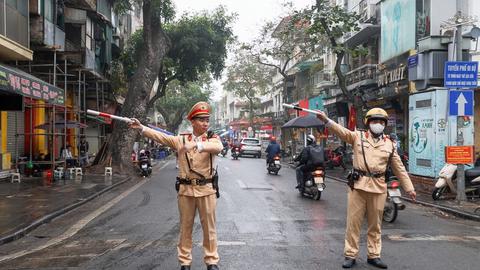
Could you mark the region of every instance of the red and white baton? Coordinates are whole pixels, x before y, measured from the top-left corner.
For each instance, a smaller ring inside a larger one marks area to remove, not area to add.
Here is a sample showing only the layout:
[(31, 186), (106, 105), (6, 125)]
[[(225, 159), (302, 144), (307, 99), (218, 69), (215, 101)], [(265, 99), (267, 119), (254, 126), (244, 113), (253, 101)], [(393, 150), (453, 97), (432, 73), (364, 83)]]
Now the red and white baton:
[(124, 117), (119, 116), (106, 113), (96, 111), (88, 109), (87, 110), (87, 114), (93, 115), (95, 116), (99, 116), (107, 118), (121, 121), (129, 123), (133, 122), (132, 121), (130, 118)]
[(284, 107), (297, 110), (299, 111), (303, 111), (311, 113), (318, 115), (319, 115), (319, 112), (317, 111), (304, 108), (302, 108), (298, 106), (290, 104), (283, 103), (283, 107)]

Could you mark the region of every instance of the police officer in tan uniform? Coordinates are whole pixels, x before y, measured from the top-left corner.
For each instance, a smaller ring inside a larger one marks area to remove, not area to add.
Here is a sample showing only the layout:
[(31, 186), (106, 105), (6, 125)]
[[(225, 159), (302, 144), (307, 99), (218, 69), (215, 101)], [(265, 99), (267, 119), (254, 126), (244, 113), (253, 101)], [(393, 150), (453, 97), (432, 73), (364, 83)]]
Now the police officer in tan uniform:
[(368, 256), (367, 262), (376, 267), (386, 269), (387, 265), (380, 260), (381, 252), (381, 228), (384, 205), (387, 195), (387, 185), (385, 181), (385, 174), (389, 162), (394, 173), (398, 178), (403, 188), (414, 201), (416, 197), (413, 185), (405, 168), (396, 150), (396, 145), (382, 133), (388, 121), (388, 114), (382, 108), (374, 108), (367, 112), (364, 122), (368, 131), (351, 131), (329, 119), (324, 112), (319, 112), (318, 118), (326, 123), (327, 128), (343, 140), (353, 146), (353, 167), (358, 177), (348, 195), (348, 204), (344, 254), (345, 258), (342, 268), (351, 268), (354, 264), (359, 251), (359, 242), (361, 227), (366, 214), (368, 225), (368, 238), (367, 242)]
[(187, 117), (193, 128), (193, 134), (174, 136), (167, 135), (144, 126), (138, 120), (134, 119), (131, 128), (141, 129), (144, 136), (148, 137), (160, 143), (168, 146), (178, 151), (178, 161), (179, 171), (177, 179), (178, 189), (178, 204), (180, 216), (180, 235), (177, 249), (181, 270), (189, 270), (192, 260), (192, 233), (196, 211), (198, 210), (203, 231), (204, 260), (208, 270), (217, 270), (219, 258), (217, 250), (216, 219), (215, 213), (217, 196), (212, 179), (214, 172), (213, 164), (215, 157), (223, 148), (221, 141), (216, 135), (208, 138), (207, 131), (209, 126), (210, 106), (205, 102), (199, 102), (192, 107)]

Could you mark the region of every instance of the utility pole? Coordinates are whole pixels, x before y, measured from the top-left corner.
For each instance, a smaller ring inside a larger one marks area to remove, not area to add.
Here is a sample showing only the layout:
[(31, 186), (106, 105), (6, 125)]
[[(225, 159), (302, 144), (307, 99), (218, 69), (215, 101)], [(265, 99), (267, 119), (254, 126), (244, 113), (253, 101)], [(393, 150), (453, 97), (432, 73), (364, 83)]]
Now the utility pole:
[[(457, 25), (456, 30), (456, 38), (455, 42), (456, 54), (456, 61), (462, 61), (463, 59), (462, 53), (463, 45), (463, 37), (462, 33), (463, 27), (462, 28), (463, 18), (462, 9), (461, 5), (464, 0), (456, 0), (456, 10), (457, 8), (456, 21)], [(459, 164), (457, 167), (457, 189), (456, 200), (459, 202), (466, 201), (465, 186), (465, 170), (463, 164)], [(457, 116), (457, 145), (461, 147), (464, 143), (463, 132), (464, 120), (464, 116)]]

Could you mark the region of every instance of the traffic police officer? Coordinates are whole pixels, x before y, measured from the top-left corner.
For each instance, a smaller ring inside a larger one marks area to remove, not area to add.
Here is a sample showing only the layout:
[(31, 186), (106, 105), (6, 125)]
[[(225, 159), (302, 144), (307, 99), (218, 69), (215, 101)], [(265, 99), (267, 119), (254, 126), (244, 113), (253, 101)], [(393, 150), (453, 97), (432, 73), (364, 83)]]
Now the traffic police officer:
[(380, 260), (381, 250), (381, 227), (384, 205), (387, 195), (387, 187), (385, 176), (389, 161), (394, 173), (398, 178), (403, 188), (414, 201), (416, 197), (413, 185), (405, 168), (396, 150), (396, 146), (387, 136), (383, 135), (383, 131), (388, 121), (388, 114), (382, 108), (373, 108), (367, 112), (364, 122), (368, 131), (351, 131), (329, 119), (324, 112), (319, 112), (318, 118), (326, 123), (327, 128), (343, 140), (353, 146), (353, 167), (358, 177), (348, 195), (348, 204), (344, 254), (345, 258), (342, 268), (351, 268), (354, 264), (359, 251), (359, 242), (361, 227), (365, 214), (367, 215), (368, 227), (368, 238), (367, 242), (368, 256), (367, 262), (375, 267), (386, 269), (387, 265)]
[(167, 135), (144, 126), (138, 120), (134, 119), (131, 128), (141, 129), (144, 136), (148, 137), (162, 144), (170, 147), (178, 151), (178, 159), (179, 171), (177, 179), (178, 189), (178, 204), (180, 216), (180, 235), (177, 249), (181, 270), (189, 270), (192, 260), (192, 236), (195, 214), (198, 209), (203, 231), (204, 260), (208, 270), (217, 270), (219, 258), (217, 250), (216, 219), (215, 213), (216, 205), (216, 193), (212, 181), (214, 168), (213, 164), (215, 157), (223, 148), (221, 141), (216, 135), (208, 138), (207, 131), (209, 126), (210, 106), (205, 102), (198, 102), (191, 109), (187, 116), (193, 126), (193, 134), (174, 136)]

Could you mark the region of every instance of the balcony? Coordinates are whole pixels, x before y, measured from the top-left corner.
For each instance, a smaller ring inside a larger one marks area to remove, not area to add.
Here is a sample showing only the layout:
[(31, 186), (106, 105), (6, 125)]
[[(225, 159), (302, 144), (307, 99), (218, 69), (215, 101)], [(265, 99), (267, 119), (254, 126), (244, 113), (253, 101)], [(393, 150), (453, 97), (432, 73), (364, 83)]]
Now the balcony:
[(357, 88), (365, 86), (373, 85), (377, 85), (377, 70), (378, 64), (366, 64), (347, 73), (346, 74), (346, 81), (347, 89), (350, 91)]
[(56, 49), (60, 51), (64, 51), (65, 47), (65, 32), (56, 25), (48, 20), (41, 16), (31, 17), (30, 26), (31, 24), (31, 42), (37, 45), (50, 49)]
[(65, 0), (65, 5), (68, 7), (76, 8), (84, 10), (95, 11), (97, 10), (96, 0)]
[(0, 59), (5, 60), (32, 60), (33, 56), (33, 52), (29, 48), (29, 34), (28, 11), (28, 5), (16, 7), (11, 7), (11, 5), (2, 0), (0, 3)]

